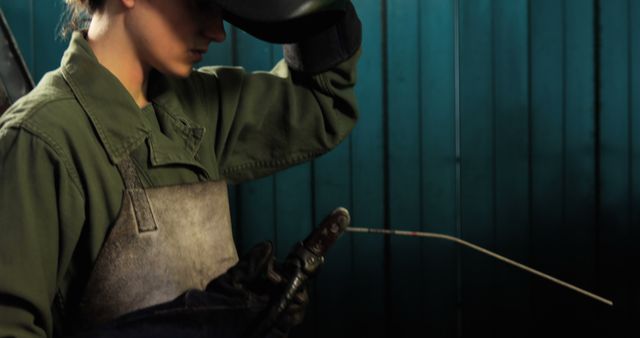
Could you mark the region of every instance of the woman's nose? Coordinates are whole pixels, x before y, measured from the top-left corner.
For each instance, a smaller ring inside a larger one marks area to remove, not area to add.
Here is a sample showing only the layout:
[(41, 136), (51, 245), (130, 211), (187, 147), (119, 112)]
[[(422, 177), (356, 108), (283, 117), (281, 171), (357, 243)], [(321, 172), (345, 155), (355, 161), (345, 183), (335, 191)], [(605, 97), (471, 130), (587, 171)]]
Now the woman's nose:
[(222, 18), (222, 12), (220, 8), (212, 8), (214, 9), (201, 14), (204, 16), (202, 22), (202, 34), (207, 38), (213, 41), (218, 42), (222, 42), (226, 39), (226, 34)]

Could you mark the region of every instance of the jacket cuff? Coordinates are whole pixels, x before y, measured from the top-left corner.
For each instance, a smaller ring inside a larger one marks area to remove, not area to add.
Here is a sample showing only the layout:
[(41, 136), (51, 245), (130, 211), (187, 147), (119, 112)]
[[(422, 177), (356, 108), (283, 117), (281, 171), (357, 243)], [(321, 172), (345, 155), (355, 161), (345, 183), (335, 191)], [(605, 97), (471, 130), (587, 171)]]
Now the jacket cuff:
[(349, 1), (344, 15), (342, 19), (326, 30), (297, 43), (283, 45), (284, 59), (292, 70), (313, 74), (322, 72), (330, 69), (353, 56), (360, 47), (362, 39), (362, 32), (361, 23), (352, 4)]

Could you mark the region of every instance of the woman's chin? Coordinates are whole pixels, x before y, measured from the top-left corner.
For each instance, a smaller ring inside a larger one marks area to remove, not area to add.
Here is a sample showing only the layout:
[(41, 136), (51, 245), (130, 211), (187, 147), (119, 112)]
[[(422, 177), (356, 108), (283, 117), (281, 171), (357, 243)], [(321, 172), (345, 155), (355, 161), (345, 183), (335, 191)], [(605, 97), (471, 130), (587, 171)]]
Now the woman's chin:
[(172, 77), (181, 78), (185, 78), (189, 77), (189, 76), (193, 70), (193, 64), (180, 64), (182, 65), (178, 65), (159, 71), (165, 75)]

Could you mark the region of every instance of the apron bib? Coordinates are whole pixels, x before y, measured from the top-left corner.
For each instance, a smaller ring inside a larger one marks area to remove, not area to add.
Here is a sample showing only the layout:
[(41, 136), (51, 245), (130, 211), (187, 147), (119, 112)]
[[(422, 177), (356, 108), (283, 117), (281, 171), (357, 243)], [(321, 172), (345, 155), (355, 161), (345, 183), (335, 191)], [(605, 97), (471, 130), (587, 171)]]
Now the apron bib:
[(190, 289), (203, 289), (213, 279), (224, 273), (239, 260), (232, 235), (226, 182), (222, 181), (197, 183), (144, 189), (130, 157), (116, 165), (126, 183), (120, 212), (97, 258), (79, 309), (80, 316), (88, 326), (101, 324), (133, 311), (170, 301)]

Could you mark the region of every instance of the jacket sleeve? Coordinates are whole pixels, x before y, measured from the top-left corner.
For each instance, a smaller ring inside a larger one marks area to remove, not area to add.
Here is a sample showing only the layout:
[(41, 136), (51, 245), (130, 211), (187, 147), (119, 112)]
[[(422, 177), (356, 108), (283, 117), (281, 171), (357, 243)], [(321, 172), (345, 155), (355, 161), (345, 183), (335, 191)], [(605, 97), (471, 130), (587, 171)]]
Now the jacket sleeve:
[(361, 25), (353, 7), (349, 4), (349, 8), (343, 19), (327, 30), (298, 43), (284, 46), (284, 59), (270, 72), (246, 73), (242, 68), (220, 67), (203, 68), (197, 73), (205, 89), (203, 95), (209, 98), (207, 111), (214, 112), (214, 121), (206, 124), (213, 127), (215, 157), (222, 177), (235, 182), (268, 175), (278, 170), (316, 157), (335, 147), (347, 136), (354, 126), (358, 116), (354, 86), (356, 82), (356, 65), (359, 58), (361, 38)]
[(0, 337), (39, 337), (52, 336), (53, 325), (52, 312), (52, 304), (56, 295), (60, 272), (64, 268), (59, 265), (61, 247), (69, 243), (64, 243), (64, 228), (60, 226), (75, 216), (74, 210), (82, 210), (82, 197), (53, 148), (41, 139), (20, 128), (0, 128), (0, 316)]
[(235, 182), (266, 176), (276, 171), (319, 156), (339, 144), (349, 133), (355, 124), (358, 114), (353, 87), (355, 83), (355, 66), (358, 55), (326, 72), (312, 76), (291, 71), (283, 60), (270, 72), (246, 73), (240, 68), (216, 68), (219, 103), (217, 118), (213, 123), (215, 132), (214, 149), (221, 176)]

